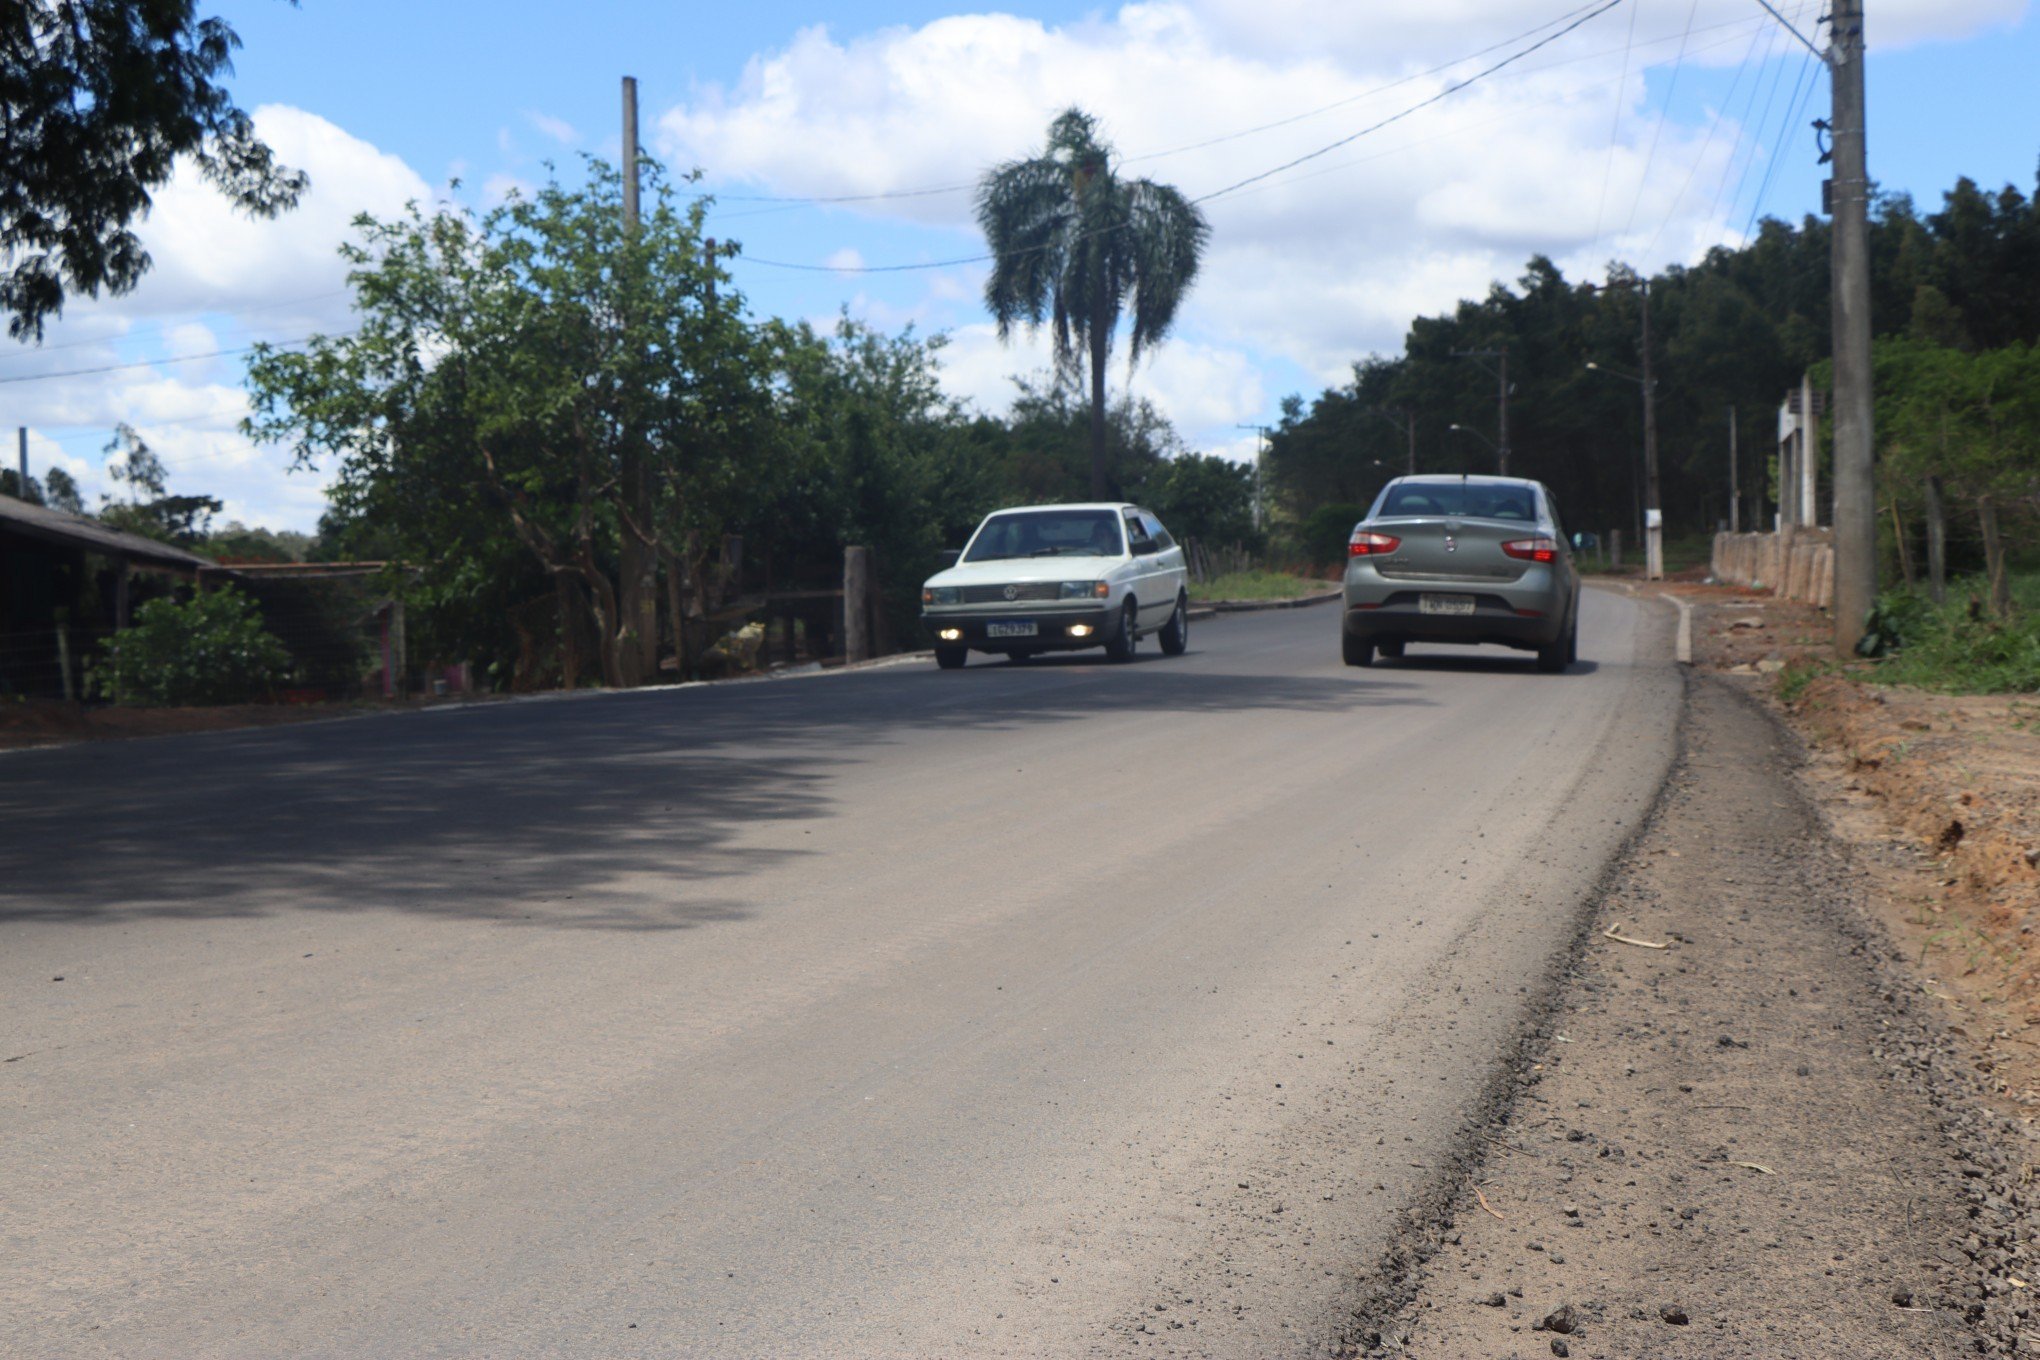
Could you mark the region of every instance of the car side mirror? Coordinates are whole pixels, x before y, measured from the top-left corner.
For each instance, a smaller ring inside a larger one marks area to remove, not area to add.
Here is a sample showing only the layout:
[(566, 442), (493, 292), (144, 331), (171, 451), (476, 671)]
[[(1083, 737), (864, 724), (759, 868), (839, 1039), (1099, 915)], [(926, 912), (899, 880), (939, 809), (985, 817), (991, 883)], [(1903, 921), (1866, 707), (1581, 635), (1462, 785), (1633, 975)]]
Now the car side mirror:
[(937, 555), (940, 566), (944, 569), (955, 566), (959, 561), (962, 549), (946, 549), (940, 551)]

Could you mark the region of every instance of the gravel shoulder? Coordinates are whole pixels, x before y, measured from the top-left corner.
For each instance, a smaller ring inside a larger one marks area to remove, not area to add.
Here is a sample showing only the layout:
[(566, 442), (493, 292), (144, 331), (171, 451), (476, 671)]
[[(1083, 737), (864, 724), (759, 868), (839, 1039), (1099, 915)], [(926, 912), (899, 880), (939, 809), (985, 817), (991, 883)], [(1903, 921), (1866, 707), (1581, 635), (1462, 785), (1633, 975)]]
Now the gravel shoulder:
[[(1798, 780), (1799, 744), (1751, 700), (1721, 680), (1695, 675), (1680, 763), (1656, 812), (1596, 908), (1566, 988), (1518, 1075), (1515, 1101), (1488, 1133), (1486, 1154), (1451, 1211), (1410, 1229), (1397, 1307), (1353, 1318), (1345, 1353), (1432, 1356), (1831, 1356), (2020, 1353), (2028, 1309), (2024, 1169), (2011, 1130), (1983, 1105), (1973, 1069), (1885, 931), (1862, 907), (1871, 885)], [(1610, 931), (1663, 949), (1613, 940)]]

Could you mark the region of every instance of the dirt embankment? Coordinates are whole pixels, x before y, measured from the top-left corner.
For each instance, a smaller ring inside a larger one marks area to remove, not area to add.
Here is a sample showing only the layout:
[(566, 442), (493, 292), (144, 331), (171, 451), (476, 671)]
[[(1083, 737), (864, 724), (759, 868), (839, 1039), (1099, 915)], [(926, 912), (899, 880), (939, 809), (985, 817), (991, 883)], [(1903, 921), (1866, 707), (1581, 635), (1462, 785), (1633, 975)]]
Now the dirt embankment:
[(1353, 1319), (1346, 1354), (1449, 1356), (1819, 1356), (2040, 1354), (2040, 1206), (2027, 1197), (2040, 1157), (2040, 939), (2040, 701), (1943, 697), (1871, 686), (1846, 674), (1805, 678), (1828, 651), (1828, 621), (1818, 611), (1726, 589), (1670, 586), (1693, 607), (1696, 672), (1684, 756), (1661, 807), (1601, 903), (1574, 973), (1468, 1191), (1450, 1213), (1411, 1230), (1398, 1310)]

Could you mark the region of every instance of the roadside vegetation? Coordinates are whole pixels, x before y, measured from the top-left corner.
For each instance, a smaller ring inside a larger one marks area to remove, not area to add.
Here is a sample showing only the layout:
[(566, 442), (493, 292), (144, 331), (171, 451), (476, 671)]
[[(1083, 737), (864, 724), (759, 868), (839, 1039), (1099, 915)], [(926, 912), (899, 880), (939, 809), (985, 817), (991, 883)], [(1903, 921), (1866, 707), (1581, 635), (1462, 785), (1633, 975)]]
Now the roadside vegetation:
[(1331, 588), (1331, 583), (1325, 580), (1272, 570), (1249, 570), (1218, 575), (1207, 581), (1191, 583), (1189, 593), (1192, 601), (1271, 600), (1291, 599), (1319, 593)]
[(1970, 578), (1950, 583), (1945, 602), (1937, 605), (1920, 590), (1900, 589), (1883, 595), (1873, 616), (1869, 644), (1883, 656), (1870, 678), (1882, 684), (1900, 684), (1951, 694), (2003, 694), (2040, 693), (2040, 570), (2005, 577), (2008, 610), (2002, 617), (1986, 603), (1993, 589), (1989, 578)]

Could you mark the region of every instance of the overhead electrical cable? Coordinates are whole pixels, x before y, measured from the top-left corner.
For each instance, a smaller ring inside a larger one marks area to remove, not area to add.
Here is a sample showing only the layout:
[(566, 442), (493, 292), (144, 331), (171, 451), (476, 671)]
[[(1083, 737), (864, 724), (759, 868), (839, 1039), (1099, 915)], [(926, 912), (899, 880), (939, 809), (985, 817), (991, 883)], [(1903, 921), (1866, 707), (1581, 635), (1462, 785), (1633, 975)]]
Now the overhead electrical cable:
[[(1806, 79), (1821, 62), (1813, 55), (1803, 58), (1800, 80), (1796, 83), (1793, 101), (1788, 105), (1778, 149), (1781, 153), (1789, 145), (1800, 114), (1818, 79)], [(1744, 240), (1748, 240), (1760, 215), (1763, 204), (1782, 156), (1773, 154), (1752, 204), (1750, 215), (1743, 234)]]
[(1678, 191), (1642, 253), (1643, 257), (1648, 257), (1684, 202), (1701, 167), (1705, 163), (1727, 110), (1732, 103), (1755, 54), (1762, 34), (1753, 34), (1751, 42), (1736, 70), (1728, 92), (1717, 106), (1699, 152), (1691, 157), (1688, 172)]
[[(1723, 213), (1722, 200), (1732, 177), (1736, 178), (1738, 194), (1741, 181), (1736, 168), (1739, 159), (1747, 167), (1749, 157), (1743, 155), (1745, 144), (1751, 145), (1750, 157), (1754, 156), (1755, 141), (1750, 140), (1754, 125), (1751, 117), (1764, 84), (1765, 72), (1774, 71), (1773, 64), (1778, 38), (1777, 25), (1767, 25), (1763, 39), (1764, 49), (1756, 64), (1756, 74), (1752, 81), (1736, 126), (1736, 136), (1707, 212), (1707, 218), (1712, 221)], [(1728, 212), (1733, 212), (1732, 202)]]
[(1623, 230), (1625, 234), (1629, 231), (1648, 185), (1652, 168), (1665, 124), (1668, 119), (1683, 67), (1687, 41), (1691, 34), (1693, 21), (1697, 15), (1699, 0), (1693, 0), (1688, 16), (1685, 34), (1682, 38), (1678, 55), (1674, 62), (1668, 87), (1660, 108), (1660, 112), (1629, 214), (1625, 219)]
[[(1348, 97), (1283, 118), (1191, 144), (1121, 158), (1121, 164), (1157, 159), (1203, 149), (1294, 124), (1369, 99), (1477, 59), (1563, 23), (1565, 28), (1447, 90), (1448, 94), (1512, 64), (1624, 0), (1597, 0), (1505, 39), (1433, 67)], [(805, 206), (828, 206), (936, 196), (975, 190), (976, 181), (903, 190), (827, 196), (750, 195), (703, 192), (692, 196), (713, 198), (719, 203), (763, 203), (795, 208)], [(1420, 104), (1398, 116), (1404, 116), (1425, 106)], [(752, 214), (727, 214), (724, 220)]]
[(1602, 234), (1608, 189), (1619, 145), (1619, 132), (1625, 100), (1629, 66), (1635, 47), (1635, 29), (1641, 5), (1632, 6), (1628, 36), (1624, 46), (1622, 71), (1617, 83), (1614, 116), (1612, 121), (1608, 152), (1595, 217), (1592, 252), (1598, 252)]
[[(1756, 134), (1725, 207), (1732, 218), (1743, 198), (1743, 192), (1759, 156), (1765, 155), (1769, 137), (1767, 129), (1778, 90), (1790, 65), (1774, 55), (1769, 58), (1771, 69), (1771, 79), (1765, 93), (1764, 105), (1754, 124)], [(1771, 50), (1775, 54), (1775, 42)]]
[(1434, 95), (1354, 133), (1334, 141), (1282, 164), (1193, 199), (1193, 203), (1208, 202), (1318, 158), (1402, 120), (1471, 86), (1567, 35), (1625, 0), (1605, 0), (1548, 35), (1468, 77), (1449, 85)]
[(143, 369), (249, 353), (261, 348), (286, 349), (320, 338), (334, 339), (342, 338), (354, 332), (342, 332), (329, 336), (307, 337), (297, 340), (258, 344), (194, 354), (61, 371), (0, 377), (0, 384), (12, 384)]

